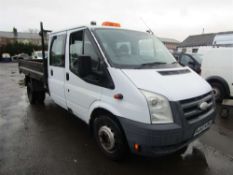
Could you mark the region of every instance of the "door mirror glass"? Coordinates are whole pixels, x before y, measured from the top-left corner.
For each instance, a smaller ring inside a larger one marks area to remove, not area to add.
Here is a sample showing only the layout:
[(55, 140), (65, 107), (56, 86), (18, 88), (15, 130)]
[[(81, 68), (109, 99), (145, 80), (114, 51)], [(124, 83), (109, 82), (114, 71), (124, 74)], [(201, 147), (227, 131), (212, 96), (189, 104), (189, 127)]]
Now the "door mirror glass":
[(78, 62), (74, 64), (76, 68), (77, 65), (78, 75), (81, 77), (85, 77), (92, 74), (92, 61), (90, 56), (79, 56), (77, 61)]

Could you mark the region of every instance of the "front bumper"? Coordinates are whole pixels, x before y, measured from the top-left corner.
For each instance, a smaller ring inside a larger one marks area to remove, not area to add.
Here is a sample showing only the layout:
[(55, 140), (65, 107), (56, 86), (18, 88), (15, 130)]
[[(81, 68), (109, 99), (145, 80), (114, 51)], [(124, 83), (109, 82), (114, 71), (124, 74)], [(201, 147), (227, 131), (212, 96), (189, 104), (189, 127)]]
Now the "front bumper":
[[(205, 114), (190, 122), (185, 119), (180, 110), (178, 103), (172, 103), (171, 105), (173, 109), (174, 123), (170, 124), (146, 124), (137, 122), (127, 119), (120, 117), (119, 118), (122, 126), (131, 151), (133, 153), (145, 156), (156, 156), (169, 154), (173, 153), (186, 146), (196, 138), (206, 131), (208, 128), (199, 134), (194, 136), (194, 133), (197, 128), (212, 120), (213, 122), (216, 113), (214, 107)], [(134, 144), (140, 144), (140, 151), (134, 151)]]

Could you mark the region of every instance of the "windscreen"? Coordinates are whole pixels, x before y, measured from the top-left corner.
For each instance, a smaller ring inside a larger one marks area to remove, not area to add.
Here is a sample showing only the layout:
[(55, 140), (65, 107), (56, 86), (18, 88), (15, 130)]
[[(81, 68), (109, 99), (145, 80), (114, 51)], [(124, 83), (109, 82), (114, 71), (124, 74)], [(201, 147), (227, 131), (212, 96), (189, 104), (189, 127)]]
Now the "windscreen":
[(164, 64), (171, 64), (177, 62), (167, 49), (155, 36), (145, 32), (141, 32), (121, 29), (95, 29), (95, 33), (99, 42), (103, 49), (110, 62), (114, 66), (125, 68), (145, 68), (152, 67)]

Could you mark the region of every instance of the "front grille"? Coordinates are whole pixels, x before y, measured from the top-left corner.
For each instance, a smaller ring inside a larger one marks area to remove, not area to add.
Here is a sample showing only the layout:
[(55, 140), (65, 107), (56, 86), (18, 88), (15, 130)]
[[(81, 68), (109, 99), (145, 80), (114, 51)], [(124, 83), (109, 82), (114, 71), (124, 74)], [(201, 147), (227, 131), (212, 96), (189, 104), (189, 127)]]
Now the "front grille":
[[(189, 99), (180, 101), (180, 102), (183, 112), (184, 115), (187, 120), (190, 121), (194, 120), (200, 117), (205, 115), (206, 114), (211, 110), (213, 110), (214, 106), (214, 100), (212, 92), (209, 92), (209, 93), (202, 95), (201, 96)], [(208, 103), (207, 104), (207, 106), (205, 103), (205, 108), (203, 109), (201, 109), (200, 105), (204, 102)]]

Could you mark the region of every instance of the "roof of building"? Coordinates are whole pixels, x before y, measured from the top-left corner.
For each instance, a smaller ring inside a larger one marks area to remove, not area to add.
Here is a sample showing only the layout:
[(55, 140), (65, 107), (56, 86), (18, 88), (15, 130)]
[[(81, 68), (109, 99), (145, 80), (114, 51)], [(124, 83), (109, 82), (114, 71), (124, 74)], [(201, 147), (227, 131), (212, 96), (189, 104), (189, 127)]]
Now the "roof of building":
[(177, 44), (181, 42), (175, 39), (169, 38), (158, 37), (159, 40), (163, 42), (170, 43), (177, 43)]
[[(40, 38), (39, 34), (35, 33), (18, 32), (17, 33), (17, 38), (24, 39), (40, 39)], [(0, 31), (0, 37), (7, 38), (14, 38), (14, 33), (12, 32)]]
[(185, 47), (202, 46), (209, 46), (213, 45), (214, 38), (218, 35), (220, 35), (233, 34), (233, 31), (227, 31), (227, 32), (211, 33), (195, 35), (191, 35), (187, 37), (184, 41), (180, 43), (178, 47)]

